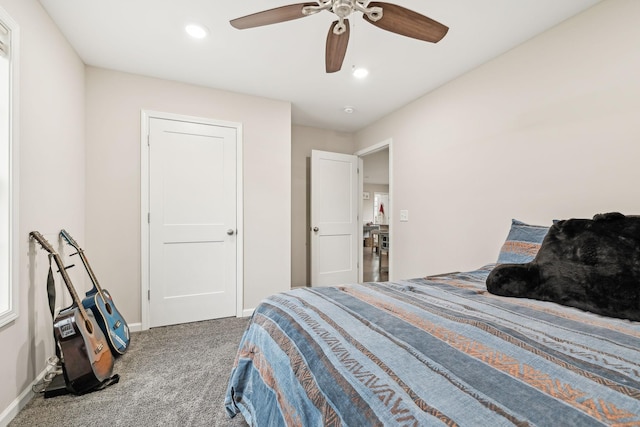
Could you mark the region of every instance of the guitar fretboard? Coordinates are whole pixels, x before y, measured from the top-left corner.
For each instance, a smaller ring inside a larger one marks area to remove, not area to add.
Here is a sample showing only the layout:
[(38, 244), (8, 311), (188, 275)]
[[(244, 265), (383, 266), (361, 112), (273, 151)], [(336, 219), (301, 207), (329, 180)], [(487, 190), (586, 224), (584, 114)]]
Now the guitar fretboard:
[(77, 306), (84, 321), (89, 325), (90, 323), (88, 315), (73, 285), (60, 256), (53, 248), (49, 242), (37, 231), (33, 231), (29, 234), (42, 246), (42, 248), (52, 255), (65, 284), (71, 296), (75, 306)]

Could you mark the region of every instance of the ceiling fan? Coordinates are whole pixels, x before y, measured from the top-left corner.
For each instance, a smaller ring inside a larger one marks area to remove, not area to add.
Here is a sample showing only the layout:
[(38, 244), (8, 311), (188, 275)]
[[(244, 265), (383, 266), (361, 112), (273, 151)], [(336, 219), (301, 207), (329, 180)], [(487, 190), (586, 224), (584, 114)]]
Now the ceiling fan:
[(324, 11), (328, 11), (337, 15), (338, 19), (332, 23), (327, 37), (325, 58), (327, 74), (340, 71), (346, 53), (350, 30), (348, 17), (355, 12), (361, 12), (364, 20), (382, 29), (405, 36), (433, 43), (440, 41), (447, 33), (448, 27), (430, 18), (400, 6), (383, 2), (371, 2), (367, 0), (319, 0), (315, 2), (298, 3), (271, 9), (231, 20), (229, 24), (238, 29), (247, 29), (297, 19)]

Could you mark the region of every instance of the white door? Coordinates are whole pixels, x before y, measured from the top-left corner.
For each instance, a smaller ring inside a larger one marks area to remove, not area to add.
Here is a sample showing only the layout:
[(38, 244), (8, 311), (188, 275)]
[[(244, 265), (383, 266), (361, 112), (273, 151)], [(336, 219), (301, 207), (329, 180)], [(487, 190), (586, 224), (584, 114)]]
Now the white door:
[(358, 204), (360, 199), (358, 195), (358, 156), (312, 150), (311, 166), (311, 286), (328, 286), (337, 284), (358, 283)]
[(156, 118), (149, 118), (149, 289), (149, 314), (151, 327), (232, 316), (236, 314), (236, 128)]

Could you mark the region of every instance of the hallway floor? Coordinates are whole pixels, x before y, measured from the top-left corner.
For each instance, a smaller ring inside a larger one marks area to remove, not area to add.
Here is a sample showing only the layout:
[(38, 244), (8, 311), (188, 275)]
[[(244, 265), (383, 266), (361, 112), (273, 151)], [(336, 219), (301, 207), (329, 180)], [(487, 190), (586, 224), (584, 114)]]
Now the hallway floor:
[(388, 281), (388, 253), (382, 254), (382, 272), (380, 272), (379, 265), (379, 261), (380, 257), (377, 252), (373, 251), (371, 247), (363, 247), (363, 279), (365, 282), (378, 281)]

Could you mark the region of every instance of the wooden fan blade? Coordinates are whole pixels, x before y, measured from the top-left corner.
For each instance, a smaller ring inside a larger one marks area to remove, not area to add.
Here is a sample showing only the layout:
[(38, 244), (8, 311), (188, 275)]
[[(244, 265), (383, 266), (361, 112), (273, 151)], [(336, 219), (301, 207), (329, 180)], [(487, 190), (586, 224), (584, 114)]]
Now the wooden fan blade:
[(244, 29), (256, 27), (278, 23), (301, 18), (307, 16), (302, 13), (303, 8), (306, 6), (317, 6), (317, 3), (301, 3), (284, 6), (256, 13), (231, 20), (230, 24), (237, 29)]
[(370, 20), (367, 15), (363, 15), (363, 18), (370, 23), (385, 30), (409, 37), (424, 41), (436, 43), (442, 39), (448, 31), (448, 27), (432, 19), (418, 13), (397, 5), (383, 2), (370, 2), (367, 7), (381, 7), (383, 11), (383, 15), (381, 19), (377, 21)]
[(333, 73), (339, 71), (341, 68), (345, 57), (349, 39), (350, 29), (348, 19), (344, 19), (344, 24), (346, 29), (342, 34), (338, 35), (334, 33), (334, 29), (340, 22), (336, 21), (332, 24), (327, 37), (326, 50), (326, 73)]

